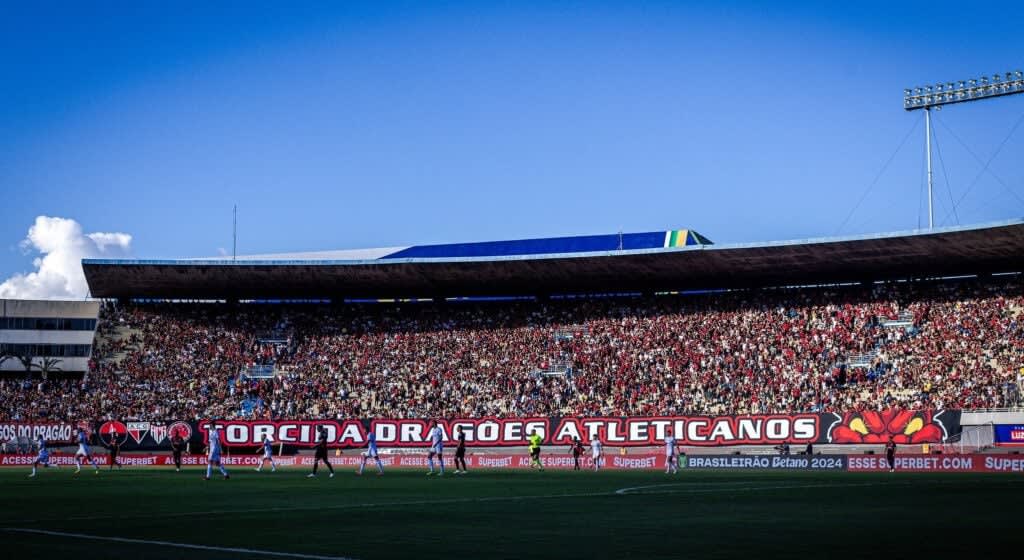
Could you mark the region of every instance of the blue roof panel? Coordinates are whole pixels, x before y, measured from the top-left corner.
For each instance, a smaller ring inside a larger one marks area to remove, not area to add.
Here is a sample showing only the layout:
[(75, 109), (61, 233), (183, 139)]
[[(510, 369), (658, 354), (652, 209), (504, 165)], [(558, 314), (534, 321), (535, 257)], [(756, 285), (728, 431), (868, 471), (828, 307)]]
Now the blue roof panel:
[(554, 238), (447, 244), (415, 246), (381, 257), (383, 259), (420, 258), (485, 257), (576, 253), (659, 248), (665, 247), (666, 232), (656, 232), (613, 234)]

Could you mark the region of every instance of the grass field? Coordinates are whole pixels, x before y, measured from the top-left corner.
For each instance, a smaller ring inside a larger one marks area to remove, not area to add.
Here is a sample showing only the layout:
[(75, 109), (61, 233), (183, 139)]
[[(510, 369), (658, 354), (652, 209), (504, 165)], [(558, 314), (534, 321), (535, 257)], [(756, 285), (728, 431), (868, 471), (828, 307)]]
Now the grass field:
[[(382, 477), (362, 476), (340, 470), (334, 478), (305, 479), (305, 471), (281, 470), (272, 474), (234, 468), (231, 479), (203, 481), (197, 468), (179, 473), (151, 468), (75, 475), (67, 467), (40, 471), (38, 478), (26, 479), (26, 469), (0, 471), (2, 502), (0, 545), (10, 559), (23, 557), (252, 558), (617, 558), (853, 557), (878, 556), (901, 558), (922, 554), (1010, 550), (1018, 547), (1024, 479), (1021, 475), (731, 472), (684, 472), (672, 477), (658, 472), (615, 471), (587, 472), (477, 471), (463, 477), (426, 477), (422, 471), (392, 470)], [(86, 536), (127, 540), (97, 540)]]

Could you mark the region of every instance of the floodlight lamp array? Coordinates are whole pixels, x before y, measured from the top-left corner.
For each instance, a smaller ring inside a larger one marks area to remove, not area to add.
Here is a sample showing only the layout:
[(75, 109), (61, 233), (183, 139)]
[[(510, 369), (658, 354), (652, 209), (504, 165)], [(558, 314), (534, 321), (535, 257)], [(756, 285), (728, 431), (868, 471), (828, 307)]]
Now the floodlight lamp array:
[(1019, 70), (1012, 72), (1008, 72), (1003, 75), (997, 74), (990, 77), (986, 76), (974, 79), (904, 89), (904, 106), (905, 110), (925, 109), (938, 106), (977, 100), (1020, 93), (1024, 93), (1024, 74)]

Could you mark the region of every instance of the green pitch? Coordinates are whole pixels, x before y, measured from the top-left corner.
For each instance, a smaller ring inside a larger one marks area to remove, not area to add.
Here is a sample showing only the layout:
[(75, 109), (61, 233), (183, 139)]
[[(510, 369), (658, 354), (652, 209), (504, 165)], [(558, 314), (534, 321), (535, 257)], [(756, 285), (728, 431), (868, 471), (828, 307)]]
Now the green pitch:
[[(1, 470), (0, 546), (8, 557), (95, 558), (362, 558), (667, 558), (884, 557), (1006, 550), (1020, 543), (1021, 505), (1024, 501), (1024, 476), (1019, 475), (686, 472), (671, 477), (658, 472), (476, 471), (466, 476), (426, 477), (422, 471), (391, 470), (384, 476), (355, 476), (350, 469), (308, 480), (300, 469), (261, 473), (234, 467), (231, 480), (203, 481), (197, 468), (180, 473), (152, 468), (75, 475), (68, 468), (41, 470), (36, 479), (26, 479), (27, 469)], [(15, 532), (12, 527), (48, 533)]]

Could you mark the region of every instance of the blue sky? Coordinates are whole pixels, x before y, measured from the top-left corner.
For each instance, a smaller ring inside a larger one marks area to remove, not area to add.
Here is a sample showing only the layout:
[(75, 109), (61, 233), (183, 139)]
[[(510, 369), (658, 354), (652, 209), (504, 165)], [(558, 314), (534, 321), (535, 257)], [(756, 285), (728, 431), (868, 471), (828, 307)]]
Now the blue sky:
[[(31, 3), (6, 7), (0, 26), (0, 189), (6, 206), (0, 226), (0, 277), (31, 270), (36, 253), (18, 246), (38, 214), (76, 219), (86, 231), (131, 233), (131, 254), (139, 258), (209, 256), (231, 246), (231, 207), (239, 204), (239, 254), (687, 228), (694, 228), (717, 242), (757, 241), (909, 229), (923, 222), (923, 116), (902, 111), (902, 88), (1024, 68), (1024, 7), (1019, 3), (930, 2), (779, 3), (768, 8), (756, 2), (334, 3), (197, 3), (175, 2)], [(1024, 217), (1024, 125), (1002, 142), (1024, 113), (1024, 96), (948, 108), (937, 115), (936, 220), (943, 225)], [(909, 138), (873, 187), (867, 189), (908, 133)], [(985, 162), (997, 151), (987, 174), (968, 148)], [(950, 200), (962, 200), (953, 218)]]

